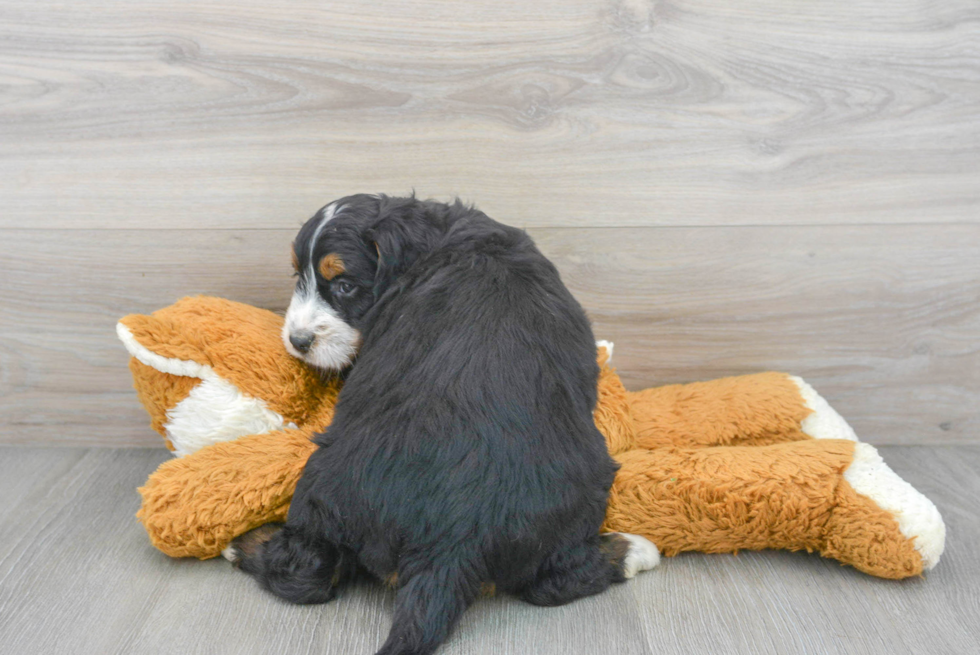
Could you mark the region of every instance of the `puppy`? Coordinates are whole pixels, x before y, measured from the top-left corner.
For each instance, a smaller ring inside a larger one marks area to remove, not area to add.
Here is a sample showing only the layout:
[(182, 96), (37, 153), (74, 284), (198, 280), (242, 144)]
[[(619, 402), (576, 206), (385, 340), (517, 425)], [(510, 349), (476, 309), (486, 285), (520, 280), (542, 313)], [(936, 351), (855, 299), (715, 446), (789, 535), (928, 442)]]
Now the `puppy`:
[(298, 603), (326, 602), (360, 569), (398, 582), (393, 624), (381, 654), (432, 653), (486, 583), (538, 605), (559, 605), (600, 591), (658, 563), (654, 545), (637, 535), (598, 534), (616, 467), (593, 420), (598, 372), (594, 339), (586, 315), (562, 283), (556, 270), (524, 232), (501, 224), (470, 206), (357, 194), (337, 201), (318, 212), (300, 231), (293, 252), (298, 280), (282, 332), (288, 351), (320, 369), (340, 370), (352, 363), (330, 426), (320, 436), (296, 489), (286, 523), (280, 528), (267, 526), (236, 539), (225, 555), (279, 597)]

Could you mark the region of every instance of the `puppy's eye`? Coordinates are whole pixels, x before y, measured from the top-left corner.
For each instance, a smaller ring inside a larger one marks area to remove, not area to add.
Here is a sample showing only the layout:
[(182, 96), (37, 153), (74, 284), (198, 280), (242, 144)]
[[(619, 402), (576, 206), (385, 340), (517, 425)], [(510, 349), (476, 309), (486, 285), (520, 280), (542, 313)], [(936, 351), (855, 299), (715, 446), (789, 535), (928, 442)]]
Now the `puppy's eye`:
[(355, 285), (349, 282), (341, 280), (334, 283), (333, 288), (335, 295), (346, 297), (352, 296), (356, 289)]

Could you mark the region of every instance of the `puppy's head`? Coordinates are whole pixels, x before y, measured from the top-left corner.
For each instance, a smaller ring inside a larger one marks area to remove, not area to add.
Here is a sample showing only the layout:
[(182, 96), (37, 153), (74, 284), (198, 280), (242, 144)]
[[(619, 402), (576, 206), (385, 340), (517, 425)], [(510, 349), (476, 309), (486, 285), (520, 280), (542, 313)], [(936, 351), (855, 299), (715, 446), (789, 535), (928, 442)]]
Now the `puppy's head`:
[(282, 337), (287, 351), (318, 369), (340, 370), (351, 363), (361, 343), (366, 315), (395, 279), (432, 241), (445, 222), (439, 204), (408, 198), (362, 195), (344, 197), (324, 207), (303, 226), (293, 244), (293, 263), (297, 282), (286, 316)]

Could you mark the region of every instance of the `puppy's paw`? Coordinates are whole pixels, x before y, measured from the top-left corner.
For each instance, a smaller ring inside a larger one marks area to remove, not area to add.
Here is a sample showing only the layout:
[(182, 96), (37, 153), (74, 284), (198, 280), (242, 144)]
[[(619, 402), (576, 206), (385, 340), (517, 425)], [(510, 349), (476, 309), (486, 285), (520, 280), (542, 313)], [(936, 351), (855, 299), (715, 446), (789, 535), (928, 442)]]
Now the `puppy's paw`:
[(632, 534), (611, 532), (601, 535), (600, 548), (609, 562), (621, 573), (622, 577), (620, 581), (632, 578), (639, 572), (654, 568), (660, 562), (660, 553), (656, 546), (647, 539), (641, 536)]
[(658, 549), (654, 544), (644, 537), (632, 534), (620, 533), (620, 536), (629, 541), (629, 548), (623, 561), (623, 574), (628, 579), (633, 578), (638, 572), (649, 570), (657, 566), (660, 561), (660, 554)]
[(231, 543), (221, 551), (222, 558), (223, 557), (234, 565), (240, 564), (241, 558), (239, 553)]
[(258, 527), (235, 538), (220, 554), (237, 567), (241, 567), (243, 562), (250, 561), (261, 554), (264, 546), (282, 527), (283, 523), (270, 523)]

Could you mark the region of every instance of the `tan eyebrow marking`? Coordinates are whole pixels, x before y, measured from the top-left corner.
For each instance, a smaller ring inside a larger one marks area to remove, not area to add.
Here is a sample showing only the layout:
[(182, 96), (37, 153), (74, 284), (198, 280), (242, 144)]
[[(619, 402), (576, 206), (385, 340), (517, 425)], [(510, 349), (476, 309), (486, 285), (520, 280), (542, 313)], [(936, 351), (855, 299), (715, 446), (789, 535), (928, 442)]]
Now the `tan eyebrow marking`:
[(325, 280), (331, 280), (335, 277), (345, 272), (345, 267), (341, 258), (334, 252), (323, 257), (319, 265), (318, 269), (320, 273)]
[(298, 272), (299, 268), (299, 262), (298, 257), (296, 253), (295, 247), (295, 243), (294, 241), (291, 248), (292, 264), (294, 271)]

